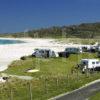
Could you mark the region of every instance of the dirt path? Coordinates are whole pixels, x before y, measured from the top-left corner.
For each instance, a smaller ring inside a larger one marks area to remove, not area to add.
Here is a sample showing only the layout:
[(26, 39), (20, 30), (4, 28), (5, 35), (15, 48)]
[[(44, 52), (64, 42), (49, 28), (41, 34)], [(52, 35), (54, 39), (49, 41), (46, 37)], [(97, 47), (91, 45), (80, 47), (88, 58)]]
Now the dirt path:
[(13, 75), (7, 74), (5, 73), (1, 73), (3, 77), (4, 76), (13, 77), (25, 80), (32, 80), (34, 78), (31, 76), (25, 76)]
[(8, 76), (14, 77), (25, 80), (32, 80), (33, 78), (34, 77), (28, 76), (22, 76), (14, 75), (10, 75)]

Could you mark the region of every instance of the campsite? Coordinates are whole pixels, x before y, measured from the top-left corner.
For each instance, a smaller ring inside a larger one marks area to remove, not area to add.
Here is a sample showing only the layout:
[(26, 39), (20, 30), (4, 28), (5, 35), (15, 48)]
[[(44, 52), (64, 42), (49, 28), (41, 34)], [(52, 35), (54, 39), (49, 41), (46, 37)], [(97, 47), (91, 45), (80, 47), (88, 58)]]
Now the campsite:
[[(28, 99), (30, 98), (42, 100), (46, 100), (63, 93), (67, 92), (72, 91), (88, 83), (97, 79), (99, 79), (100, 74), (99, 71), (93, 70), (92, 72), (87, 69), (89, 68), (83, 67), (82, 69), (78, 67), (78, 64), (80, 64), (81, 60), (86, 59), (97, 59), (99, 60), (100, 58), (98, 58), (97, 53), (100, 51), (96, 48), (99, 46), (95, 46), (95, 51), (97, 52), (91, 52), (91, 48), (89, 48), (95, 45), (83, 44), (72, 44), (70, 45), (66, 43), (62, 45), (58, 39), (57, 42), (53, 42), (53, 45), (50, 39), (50, 41), (49, 44), (46, 44), (47, 39), (45, 40), (37, 39), (35, 39), (39, 41), (41, 40), (42, 42), (43, 48), (42, 46), (38, 46), (38, 41), (36, 47), (37, 48), (33, 47), (33, 43), (28, 43), (29, 47), (28, 45), (28, 48), (31, 47), (32, 48), (29, 56), (27, 53), (28, 49), (25, 50), (27, 51), (23, 52), (23, 51), (20, 53), (19, 54), (23, 53), (21, 57), (19, 59), (15, 60), (9, 64), (8, 69), (2, 72), (2, 78), (4, 77), (8, 77), (8, 78), (5, 83), (0, 84), (1, 88), (2, 88), (0, 92), (0, 98), (1, 100), (4, 99), (4, 100), (8, 98), (14, 98), (17, 100), (19, 100), (19, 98), (26, 98)], [(86, 47), (85, 51), (81, 48)], [(84, 73), (81, 71), (85, 70), (85, 72)], [(46, 47), (44, 47), (43, 43), (44, 43)], [(20, 43), (20, 48), (22, 47)], [(22, 45), (27, 45), (27, 44), (24, 44)], [(19, 49), (17, 48), (17, 50), (21, 50)], [(4, 95), (1, 94), (4, 93)], [(26, 95), (27, 93), (28, 95), (28, 96)]]
[[(14, 78), (12, 83), (8, 82), (12, 87), (10, 88), (13, 94), (12, 97), (16, 98), (16, 100), (20, 100), (19, 99), (21, 95), (24, 95), (24, 98), (30, 98), (25, 94), (29, 93), (28, 94), (33, 97), (31, 98), (38, 99), (45, 100), (52, 97), (65, 92), (71, 91), (80, 87), (87, 83), (99, 78), (100, 73), (96, 72), (92, 73), (93, 74), (89, 73), (82, 74), (81, 70), (75, 69), (76, 65), (80, 63), (81, 59), (87, 59), (85, 58), (92, 59), (97, 59), (97, 57), (96, 53), (85, 52), (87, 53), (72, 54), (67, 58), (61, 57), (57, 57), (51, 58), (53, 57), (48, 58), (42, 57), (38, 57), (26, 56), (24, 60), (17, 60), (13, 62), (12, 63), (7, 70), (4, 71), (4, 73), (13, 75), (17, 75), (22, 76), (22, 75), (27, 76), (31, 76), (35, 78), (30, 81), (27, 81), (18, 79), (17, 77), (15, 80)], [(27, 70), (34, 70), (32, 69), (36, 70), (40, 70), (39, 71), (31, 73), (27, 72)], [(5, 99), (9, 96), (7, 95), (4, 97), (5, 96), (1, 96), (1, 98), (5, 98)], [(5, 85), (4, 84), (4, 88), (6, 86), (7, 89), (10, 87)], [(30, 89), (28, 91), (26, 88), (26, 87)], [(17, 88), (17, 87), (21, 87), (22, 88)], [(26, 91), (27, 92), (22, 92), (22, 91)], [(5, 89), (4, 92), (5, 93), (6, 93)], [(10, 91), (8, 94), (10, 95)], [(20, 92), (20, 93), (18, 92), (19, 90)], [(13, 91), (12, 89), (13, 87)], [(31, 94), (32, 92), (32, 96)], [(19, 96), (17, 96), (18, 94)]]
[(0, 0), (0, 13), (1, 11), (0, 18), (0, 100), (97, 100), (100, 96), (100, 0)]

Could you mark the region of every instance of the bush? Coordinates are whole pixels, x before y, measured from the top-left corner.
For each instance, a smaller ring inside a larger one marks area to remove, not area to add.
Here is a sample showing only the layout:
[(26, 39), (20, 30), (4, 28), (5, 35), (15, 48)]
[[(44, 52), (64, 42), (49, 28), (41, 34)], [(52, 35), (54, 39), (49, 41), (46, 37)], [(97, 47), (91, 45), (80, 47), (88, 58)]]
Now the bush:
[(24, 60), (26, 60), (26, 58), (27, 57), (23, 56), (19, 59)]

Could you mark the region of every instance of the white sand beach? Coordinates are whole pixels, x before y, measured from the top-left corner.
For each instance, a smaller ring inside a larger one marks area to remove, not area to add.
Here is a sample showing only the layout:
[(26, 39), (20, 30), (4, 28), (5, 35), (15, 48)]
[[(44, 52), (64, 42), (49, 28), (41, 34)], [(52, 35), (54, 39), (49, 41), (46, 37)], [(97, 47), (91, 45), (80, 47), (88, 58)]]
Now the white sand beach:
[[(8, 39), (13, 40), (20, 40), (25, 42), (26, 43), (14, 44), (4, 45), (0, 45), (0, 71), (2, 71), (8, 68), (8, 66), (13, 60), (17, 60), (18, 59), (22, 56), (27, 55), (29, 55), (33, 53), (35, 48), (51, 48), (56, 50), (58, 49), (59, 51), (58, 47), (59, 48), (57, 43), (55, 43), (53, 39), (23, 39), (25, 38), (21, 39), (7, 38), (8, 41)], [(7, 39), (5, 38), (0, 38), (1, 39)]]
[[(14, 40), (20, 40), (25, 42), (26, 43), (14, 44), (4, 45), (0, 45), (0, 71), (2, 71), (8, 68), (8, 66), (13, 60), (17, 60), (18, 59), (22, 56), (27, 55), (31, 55), (34, 51), (35, 48), (46, 48), (54, 50), (55, 52), (62, 51), (67, 47), (70, 46), (76, 46), (74, 47), (79, 46), (81, 45), (66, 44), (57, 42), (53, 39), (37, 39), (25, 38), (27, 39), (23, 38), (15, 38), (17, 39), (12, 38), (8, 38), (7, 39)], [(7, 38), (1, 38), (0, 39), (5, 39)]]

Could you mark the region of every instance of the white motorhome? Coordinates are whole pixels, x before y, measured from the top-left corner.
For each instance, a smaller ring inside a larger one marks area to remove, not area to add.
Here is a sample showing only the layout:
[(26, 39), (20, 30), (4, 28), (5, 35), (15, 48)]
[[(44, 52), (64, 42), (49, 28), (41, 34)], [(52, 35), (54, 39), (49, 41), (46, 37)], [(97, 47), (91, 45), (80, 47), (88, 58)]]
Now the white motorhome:
[(52, 50), (48, 49), (36, 49), (34, 53), (33, 52), (32, 56), (37, 57), (41, 57), (42, 59), (42, 57), (46, 58), (53, 57), (58, 57), (58, 54)]
[(85, 71), (83, 70), (87, 69), (100, 70), (100, 61), (97, 59), (82, 59), (81, 62), (82, 67), (83, 66), (82, 70)]

